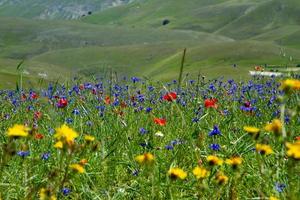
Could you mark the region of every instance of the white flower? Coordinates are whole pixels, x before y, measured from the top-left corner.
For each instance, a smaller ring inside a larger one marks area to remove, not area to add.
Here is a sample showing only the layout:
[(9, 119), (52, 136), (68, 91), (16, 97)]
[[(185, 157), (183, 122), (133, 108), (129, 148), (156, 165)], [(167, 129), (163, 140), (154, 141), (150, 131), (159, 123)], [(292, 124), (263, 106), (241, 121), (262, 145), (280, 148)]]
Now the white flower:
[(159, 131), (155, 133), (155, 136), (160, 137), (164, 137), (164, 134), (160, 131)]

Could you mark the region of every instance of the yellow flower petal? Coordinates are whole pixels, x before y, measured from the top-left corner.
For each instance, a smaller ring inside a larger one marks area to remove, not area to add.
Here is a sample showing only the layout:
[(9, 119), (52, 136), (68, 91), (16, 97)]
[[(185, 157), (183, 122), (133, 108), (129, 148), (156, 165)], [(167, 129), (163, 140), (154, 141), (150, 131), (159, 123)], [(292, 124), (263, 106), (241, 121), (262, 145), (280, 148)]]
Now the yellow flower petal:
[(197, 168), (196, 166), (193, 170), (193, 174), (197, 177), (195, 178), (200, 179), (206, 178), (209, 174), (209, 171), (202, 167), (197, 166)]
[(78, 164), (71, 164), (69, 167), (75, 171), (79, 173), (84, 173), (85, 171), (84, 167), (82, 165)]
[(172, 168), (168, 171), (168, 176), (169, 174), (170, 178), (174, 179), (178, 179), (178, 178), (183, 180), (184, 179), (187, 177), (187, 173), (181, 169), (179, 168)]
[(55, 145), (54, 143), (54, 147), (60, 149), (64, 148), (63, 147), (63, 143), (60, 141), (58, 141)]
[(12, 127), (8, 129), (7, 134), (8, 137), (27, 137), (29, 133), (30, 130), (31, 129), (23, 125), (17, 124)]

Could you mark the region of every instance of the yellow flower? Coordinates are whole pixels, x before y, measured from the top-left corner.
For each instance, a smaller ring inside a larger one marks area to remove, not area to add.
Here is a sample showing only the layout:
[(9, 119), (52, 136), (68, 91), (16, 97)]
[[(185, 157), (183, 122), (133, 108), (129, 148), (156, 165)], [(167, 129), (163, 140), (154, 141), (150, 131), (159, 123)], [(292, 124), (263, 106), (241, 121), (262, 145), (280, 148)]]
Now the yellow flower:
[(229, 159), (226, 160), (226, 164), (230, 165), (234, 168), (237, 168), (239, 164), (240, 166), (242, 163), (243, 162), (241, 157), (236, 156), (234, 157), (233, 157)]
[(14, 126), (8, 129), (7, 136), (10, 137), (27, 137), (29, 133), (28, 133), (30, 130), (31, 129), (23, 125), (15, 124)]
[(75, 171), (79, 173), (84, 173), (85, 171), (84, 167), (82, 165), (78, 164), (71, 164), (69, 167)]
[(60, 149), (64, 148), (63, 147), (63, 143), (60, 141), (58, 141), (55, 145), (54, 143), (54, 147)]
[(279, 199), (273, 196), (271, 196), (270, 195), (269, 200), (279, 200)]
[(57, 200), (57, 198), (53, 195), (51, 195), (51, 191), (47, 189), (43, 188), (41, 188), (39, 192), (39, 199), (42, 200)]
[(223, 160), (217, 157), (218, 156), (209, 155), (207, 158), (208, 163), (211, 165), (222, 165), (223, 164)]
[(74, 139), (78, 137), (78, 136), (77, 132), (70, 128), (66, 125), (65, 124), (59, 128), (56, 129), (56, 134), (53, 136), (57, 139), (60, 140), (64, 139), (67, 143), (71, 143), (75, 140)]
[(183, 180), (187, 177), (187, 173), (181, 169), (179, 168), (170, 168), (168, 172), (168, 176), (169, 175), (171, 179), (178, 179), (178, 178)]
[(300, 160), (300, 141), (296, 141), (295, 143), (288, 143), (287, 141), (286, 146), (288, 148), (287, 152), (287, 156), (291, 157), (295, 159)]
[(95, 137), (94, 137), (90, 135), (85, 135), (84, 138), (87, 142), (91, 142), (95, 140)]
[(216, 180), (218, 184), (223, 185), (221, 184), (226, 184), (227, 183), (229, 178), (225, 175), (224, 176), (223, 172), (218, 172), (216, 176)]
[(274, 119), (273, 121), (265, 126), (265, 130), (271, 132), (273, 132), (278, 135), (279, 134), (281, 133), (282, 129), (282, 124), (280, 120), (278, 119)]
[(248, 133), (256, 135), (257, 134), (260, 132), (260, 129), (256, 127), (249, 126), (245, 126), (243, 127), (244, 131), (248, 132)]
[(281, 85), (281, 89), (285, 91), (294, 90), (299, 90), (300, 88), (300, 80), (292, 79), (286, 79), (288, 80), (284, 80)]
[(262, 144), (256, 144), (256, 151), (262, 154), (263, 155), (268, 155), (273, 153), (273, 152), (272, 148), (268, 145)]
[(196, 166), (193, 170), (193, 173), (196, 177), (198, 179), (203, 179), (209, 176), (209, 170), (208, 172), (205, 168), (197, 166), (197, 168)]
[(148, 164), (153, 163), (154, 159), (154, 155), (150, 153), (144, 153), (146, 154), (136, 156), (135, 159), (139, 164)]

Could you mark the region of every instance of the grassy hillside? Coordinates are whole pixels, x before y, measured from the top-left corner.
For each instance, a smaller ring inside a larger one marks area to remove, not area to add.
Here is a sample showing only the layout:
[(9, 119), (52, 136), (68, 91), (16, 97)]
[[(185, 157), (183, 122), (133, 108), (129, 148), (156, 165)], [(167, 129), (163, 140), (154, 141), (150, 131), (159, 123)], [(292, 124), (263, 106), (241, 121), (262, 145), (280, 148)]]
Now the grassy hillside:
[[(215, 0), (211, 1), (201, 0), (191, 0), (187, 2), (178, 0), (167, 1), (151, 0), (152, 1), (138, 2), (110, 9), (88, 17), (82, 20), (87, 23), (119, 25), (126, 26), (132, 25), (142, 27), (162, 27), (162, 21), (166, 19), (170, 20), (170, 24), (162, 28), (177, 29), (183, 29), (201, 31), (220, 34), (238, 40), (247, 39), (264, 35), (264, 39), (273, 40), (271, 32), (276, 31), (278, 36), (286, 36), (295, 32), (294, 29), (299, 29), (300, 21), (300, 1), (296, 0), (287, 0), (283, 1), (279, 0), (245, 0), (241, 1), (233, 0)], [(288, 26), (294, 26), (293, 30), (285, 29)]]
[(157, 0), (137, 2), (125, 6), (121, 6), (98, 13), (83, 19), (83, 21), (90, 23), (103, 24), (128, 25), (133, 24), (137, 26), (150, 27), (161, 27), (163, 19), (168, 19), (172, 22), (166, 27), (176, 29), (184, 29), (202, 31), (209, 31), (211, 32), (223, 26), (243, 14), (248, 8), (257, 4), (256, 1), (244, 1), (212, 0), (192, 0), (188, 1), (174, 0), (170, 1), (170, 0), (163, 1)]
[[(184, 71), (194, 75), (201, 73), (211, 77), (220, 76), (242, 78), (248, 77), (248, 72), (255, 65), (263, 64), (295, 66), (300, 63), (300, 3), (296, 0), (191, 0), (187, 1), (177, 0), (139, 0), (128, 4), (108, 9), (77, 20), (37, 20), (21, 18), (0, 17), (0, 73), (3, 77), (9, 74), (5, 85), (14, 85), (17, 78), (16, 67), (21, 60), (25, 59), (24, 66), (28, 79), (44, 78), (52, 80), (63, 80), (76, 75), (95, 75), (104, 74), (111, 69), (125, 75), (137, 75), (160, 79), (176, 79), (183, 49), (188, 48), (186, 63)], [(4, 7), (0, 5), (0, 16), (5, 16), (5, 3)], [(171, 22), (163, 27), (162, 22), (167, 19)], [(237, 64), (238, 68), (233, 68), (232, 64)], [(10, 5), (15, 9), (19, 6)], [(31, 15), (36, 15), (34, 9)], [(20, 12), (20, 16), (24, 15)]]
[(0, 46), (2, 47), (0, 51), (0, 72), (11, 73), (15, 73), (15, 68), (20, 61), (24, 59), (27, 61), (24, 64), (29, 76), (38, 76), (38, 74), (47, 74), (48, 78), (58, 78), (57, 74), (69, 77), (75, 73), (80, 72), (84, 74), (94, 74), (98, 68), (103, 68), (111, 67), (117, 69), (123, 68), (122, 72), (134, 72), (138, 67), (152, 64), (166, 56), (168, 56), (182, 50), (183, 48), (204, 43), (214, 43), (232, 40), (226, 37), (199, 32), (184, 30), (158, 30), (146, 28), (118, 27), (93, 25), (72, 21), (56, 21), (28, 20), (17, 18), (0, 18)]

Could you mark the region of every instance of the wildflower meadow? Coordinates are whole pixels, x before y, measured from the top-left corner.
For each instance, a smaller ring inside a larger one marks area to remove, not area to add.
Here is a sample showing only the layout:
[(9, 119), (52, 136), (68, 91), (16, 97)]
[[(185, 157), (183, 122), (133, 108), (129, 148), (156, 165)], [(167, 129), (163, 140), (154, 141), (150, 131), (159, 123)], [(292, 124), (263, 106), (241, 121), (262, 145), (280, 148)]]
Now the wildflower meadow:
[(212, 80), (201, 79), (165, 82), (158, 82), (135, 77), (116, 80), (98, 79), (88, 82), (76, 78), (68, 84), (50, 83), (46, 88), (19, 88), (15, 90), (0, 90), (0, 199), (36, 199), (45, 200), (68, 199), (235, 199), (300, 199), (300, 82), (297, 76), (291, 78), (254, 76), (250, 81), (225, 80), (221, 78)]

